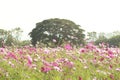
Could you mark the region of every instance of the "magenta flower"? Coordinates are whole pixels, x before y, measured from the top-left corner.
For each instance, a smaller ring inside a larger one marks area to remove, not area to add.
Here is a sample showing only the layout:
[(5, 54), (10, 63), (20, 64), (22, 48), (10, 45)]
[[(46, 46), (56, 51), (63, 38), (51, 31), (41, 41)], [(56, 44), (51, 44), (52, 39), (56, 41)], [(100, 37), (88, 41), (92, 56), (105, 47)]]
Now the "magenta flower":
[(67, 50), (72, 50), (72, 46), (69, 44), (67, 44), (63, 47)]
[(30, 66), (32, 65), (32, 61), (33, 61), (31, 57), (29, 55), (27, 56), (28, 64), (27, 62), (28, 66)]
[(114, 67), (111, 65), (109, 65), (109, 68), (112, 69)]
[(41, 72), (47, 73), (48, 72), (51, 70), (52, 70), (52, 68), (48, 66), (44, 66), (42, 67), (41, 68)]
[(12, 52), (8, 52), (7, 57), (9, 57), (17, 60), (17, 56), (13, 53)]
[(36, 48), (32, 47), (28, 47), (30, 48), (26, 48), (29, 50), (29, 54), (31, 54), (37, 52)]
[(108, 50), (108, 54), (112, 54), (114, 53), (110, 50)]
[(58, 68), (59, 64), (56, 62), (52, 62), (51, 65), (53, 66), (57, 66)]
[(114, 80), (114, 75), (112, 74), (110, 74), (110, 78), (113, 80)]
[(44, 60), (42, 60), (43, 64), (46, 66), (52, 66), (50, 63)]
[(90, 43), (89, 43), (84, 47), (87, 49), (91, 50), (91, 51), (97, 48), (91, 41)]
[(0, 48), (0, 52), (4, 52), (4, 48)]
[(23, 53), (22, 49), (19, 49), (18, 52), (21, 56)]
[(73, 62), (67, 61), (66, 63), (65, 61), (65, 66), (70, 67), (68, 68), (73, 68), (74, 66)]
[(106, 58), (102, 57), (101, 56), (100, 61), (102, 61)]
[(110, 58), (114, 58), (114, 55), (112, 54), (108, 54), (108, 55)]
[(84, 80), (80, 77), (79, 75), (79, 80)]
[(85, 53), (87, 51), (83, 48), (81, 48), (80, 51), (81, 53)]
[(108, 50), (108, 55), (110, 58), (114, 58), (114, 54), (113, 53), (111, 50)]

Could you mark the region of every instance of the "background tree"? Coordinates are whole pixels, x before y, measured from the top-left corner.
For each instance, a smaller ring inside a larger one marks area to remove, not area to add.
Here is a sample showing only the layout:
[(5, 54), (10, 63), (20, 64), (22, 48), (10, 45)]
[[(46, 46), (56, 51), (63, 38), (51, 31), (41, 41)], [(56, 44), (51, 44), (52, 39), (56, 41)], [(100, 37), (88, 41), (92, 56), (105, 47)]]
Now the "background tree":
[(4, 42), (7, 38), (7, 31), (3, 29), (0, 29), (0, 47), (2, 47), (2, 42), (4, 39)]
[(17, 27), (11, 30), (11, 32), (12, 36), (17, 40), (21, 40), (21, 35), (23, 31), (22, 31), (20, 27)]
[(8, 33), (7, 40), (6, 38), (5, 44), (8, 46), (13, 46), (11, 45), (15, 44), (15, 40), (12, 35)]
[(0, 38), (4, 39), (4, 41), (7, 37), (7, 31), (3, 29), (0, 29)]
[(110, 38), (109, 39), (108, 41), (110, 46), (114, 46), (115, 48), (115, 46), (120, 47), (120, 35), (115, 35), (117, 36), (114, 36)]
[(108, 39), (105, 34), (104, 32), (100, 32), (99, 34), (98, 32), (98, 37), (95, 41), (95, 44), (98, 45), (100, 44), (98, 43), (108, 43)]
[(21, 40), (19, 46), (28, 46), (32, 43), (31, 42), (30, 40), (23, 40), (22, 42)]
[(97, 38), (97, 32), (93, 31), (94, 32), (87, 32), (87, 36), (88, 38), (87, 37), (88, 42), (95, 41)]
[(1, 45), (1, 41), (4, 40), (6, 46), (12, 46), (13, 44), (16, 45), (20, 45), (20, 39), (22, 32), (21, 28), (18, 27), (11, 30), (8, 30), (0, 29), (0, 47)]
[(99, 43), (108, 43), (108, 39), (104, 36), (100, 36), (95, 42), (96, 45), (99, 45)]
[(36, 24), (36, 26), (30, 33), (30, 37), (32, 38), (31, 40), (33, 45), (35, 46), (37, 42), (45, 44), (48, 46), (54, 45), (58, 46), (62, 44), (64, 42), (68, 42), (74, 45), (81, 45), (79, 44), (84, 43), (84, 39), (85, 35), (83, 34), (84, 30), (80, 28), (80, 25), (77, 25), (73, 22), (69, 20), (64, 19), (60, 19), (56, 18), (55, 19), (51, 19), (45, 20)]
[(120, 31), (114, 31), (113, 33), (113, 37), (114, 36), (120, 35)]

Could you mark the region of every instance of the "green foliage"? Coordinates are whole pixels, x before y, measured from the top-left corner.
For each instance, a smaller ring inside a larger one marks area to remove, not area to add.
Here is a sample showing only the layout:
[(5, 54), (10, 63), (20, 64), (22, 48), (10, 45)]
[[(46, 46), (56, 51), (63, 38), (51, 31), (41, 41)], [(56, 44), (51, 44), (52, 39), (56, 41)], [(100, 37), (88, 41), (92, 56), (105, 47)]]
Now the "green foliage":
[(0, 38), (6, 39), (7, 35), (7, 31), (3, 29), (0, 29)]
[(104, 36), (102, 36), (98, 38), (95, 42), (96, 45), (99, 45), (99, 43), (108, 43), (108, 39)]
[(12, 35), (8, 35), (8, 36), (5, 43), (7, 46), (12, 46), (13, 43), (15, 43), (14, 39)]
[(22, 32), (22, 30), (18, 27), (11, 30), (7, 30), (9, 31), (2, 29), (0, 29), (0, 48), (1, 46), (1, 40), (4, 40), (5, 45), (8, 46), (19, 45), (20, 43), (20, 36)]
[(0, 47), (2, 47), (2, 38), (0, 38)]
[[(54, 45), (57, 46), (61, 45), (64, 42), (69, 42), (75, 45), (80, 45), (78, 44), (84, 43), (84, 40), (83, 40), (85, 36), (83, 33), (84, 30), (80, 28), (80, 26), (75, 24), (75, 23), (69, 20), (64, 19), (60, 19), (56, 18), (55, 19), (51, 19), (45, 20), (36, 24), (36, 26), (30, 33), (30, 37), (32, 38), (31, 40), (33, 45), (35, 46), (37, 42), (42, 43), (48, 46)], [(56, 40), (55, 42), (52, 40)]]
[(88, 40), (89, 41), (95, 41), (97, 38), (97, 32), (93, 32), (95, 31), (91, 32), (87, 32)]
[(96, 45), (99, 45), (99, 43), (108, 43), (110, 47), (111, 46), (112, 46), (116, 47), (114, 46), (120, 47), (120, 35), (115, 35), (109, 38), (104, 37), (106, 36), (99, 36), (99, 37), (95, 42)]
[(7, 34), (8, 32), (6, 30), (2, 29), (0, 29), (0, 47), (2, 47), (2, 41), (7, 39), (8, 35)]
[(22, 42), (21, 40), (19, 46), (23, 46), (30, 45), (31, 44), (30, 40), (23, 40)]
[(110, 46), (115, 46), (120, 47), (120, 35), (118, 35), (111, 37), (108, 41)]

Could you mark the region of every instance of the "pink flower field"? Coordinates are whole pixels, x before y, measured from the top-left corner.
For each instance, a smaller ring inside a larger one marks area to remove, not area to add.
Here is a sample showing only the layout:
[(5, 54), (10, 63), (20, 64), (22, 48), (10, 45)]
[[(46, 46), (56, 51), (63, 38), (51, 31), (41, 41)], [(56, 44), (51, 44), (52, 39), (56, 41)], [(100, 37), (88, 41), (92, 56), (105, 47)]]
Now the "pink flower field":
[(17, 48), (13, 47), (9, 48), (0, 48), (0, 80), (120, 80), (120, 48), (115, 48), (109, 47), (104, 44), (101, 44), (98, 46), (93, 45), (95, 44), (89, 43), (88, 44), (80, 48), (75, 48), (70, 45), (71, 44), (67, 44), (63, 47), (49, 48), (38, 48), (26, 46), (21, 48)]

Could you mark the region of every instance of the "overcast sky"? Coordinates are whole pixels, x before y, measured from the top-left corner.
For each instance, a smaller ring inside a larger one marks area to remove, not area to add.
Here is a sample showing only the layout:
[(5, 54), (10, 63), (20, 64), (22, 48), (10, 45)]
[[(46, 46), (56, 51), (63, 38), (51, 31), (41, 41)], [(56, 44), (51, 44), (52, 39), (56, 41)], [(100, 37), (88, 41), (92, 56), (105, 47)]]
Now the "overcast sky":
[(120, 1), (118, 0), (0, 0), (0, 29), (12, 29), (16, 27), (20, 27), (24, 32), (24, 36), (21, 38), (28, 39), (28, 33), (34, 28), (36, 23), (39, 22), (43, 21), (43, 20), (51, 18), (61, 18), (68, 19), (76, 23), (77, 24), (81, 25), (81, 28), (85, 30), (87, 32), (91, 31), (102, 32), (112, 32), (118, 30), (120, 30)]

